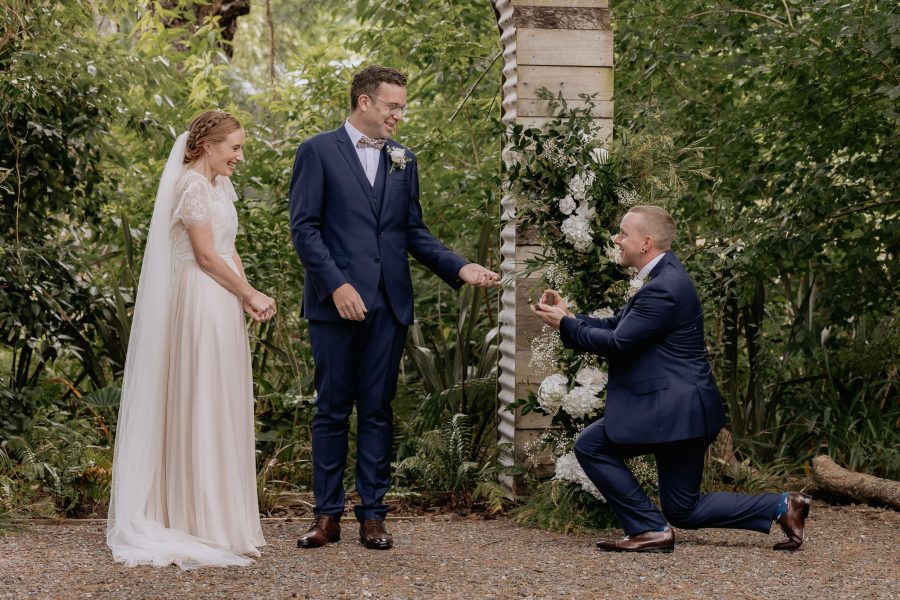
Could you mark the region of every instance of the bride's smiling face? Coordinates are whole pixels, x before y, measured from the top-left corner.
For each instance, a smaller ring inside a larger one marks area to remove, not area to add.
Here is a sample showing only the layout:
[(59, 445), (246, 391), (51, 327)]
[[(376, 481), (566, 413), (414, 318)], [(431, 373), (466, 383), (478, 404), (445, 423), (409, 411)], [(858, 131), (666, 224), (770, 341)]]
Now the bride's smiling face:
[(223, 141), (214, 143), (210, 143), (206, 145), (206, 161), (210, 168), (214, 177), (219, 175), (230, 177), (233, 173), (236, 165), (244, 160), (243, 152), (243, 148), (245, 140), (245, 134), (243, 128), (239, 128), (229, 133)]

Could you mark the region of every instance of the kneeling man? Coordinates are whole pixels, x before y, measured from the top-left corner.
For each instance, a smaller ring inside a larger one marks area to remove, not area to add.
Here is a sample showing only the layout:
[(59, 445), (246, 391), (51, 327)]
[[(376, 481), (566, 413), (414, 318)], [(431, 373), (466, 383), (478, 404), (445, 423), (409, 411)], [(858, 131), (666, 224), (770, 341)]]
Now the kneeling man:
[[(604, 417), (587, 427), (576, 440), (574, 451), (585, 472), (608, 501), (628, 537), (621, 539), (597, 542), (601, 550), (635, 552), (673, 552), (675, 543), (671, 525), (688, 529), (717, 527), (753, 530), (768, 533), (774, 519), (789, 538), (774, 545), (775, 550), (796, 550), (801, 546), (811, 498), (799, 493), (748, 495), (727, 492), (700, 494), (705, 451), (725, 422), (724, 408), (705, 350), (702, 306), (692, 281), (670, 248), (675, 236), (675, 222), (665, 210), (654, 206), (635, 206), (624, 217), (614, 243), (621, 249), (621, 265), (638, 269), (638, 279), (646, 281), (615, 316), (601, 319), (572, 314), (557, 291), (547, 290), (532, 310), (547, 324), (559, 329), (566, 348), (594, 353), (609, 360), (609, 379)], [(646, 453), (656, 456), (662, 512), (647, 496), (624, 461)]]

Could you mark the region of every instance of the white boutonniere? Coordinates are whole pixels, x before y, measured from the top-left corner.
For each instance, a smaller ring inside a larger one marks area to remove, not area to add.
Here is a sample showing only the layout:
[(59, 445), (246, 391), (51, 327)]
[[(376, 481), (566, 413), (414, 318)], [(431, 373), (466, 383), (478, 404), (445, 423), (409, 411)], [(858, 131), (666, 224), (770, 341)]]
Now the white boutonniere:
[(391, 161), (391, 168), (389, 173), (395, 170), (404, 170), (410, 158), (406, 153), (405, 149), (398, 146), (389, 146), (387, 151)]
[(642, 278), (635, 277), (629, 281), (629, 288), (627, 294), (627, 298), (629, 299), (635, 296), (638, 291), (642, 288), (649, 279), (648, 277)]

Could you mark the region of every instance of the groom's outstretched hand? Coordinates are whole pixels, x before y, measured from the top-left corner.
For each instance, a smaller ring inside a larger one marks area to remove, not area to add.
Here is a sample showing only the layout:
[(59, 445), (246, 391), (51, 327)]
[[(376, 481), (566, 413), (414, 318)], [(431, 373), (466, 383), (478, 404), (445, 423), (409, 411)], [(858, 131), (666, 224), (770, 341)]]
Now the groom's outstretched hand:
[(345, 283), (336, 289), (332, 294), (332, 298), (340, 316), (344, 319), (350, 320), (361, 321), (365, 319), (367, 309), (361, 297), (352, 285)]
[(480, 265), (473, 263), (469, 263), (462, 267), (458, 274), (459, 278), (467, 284), (477, 287), (493, 287), (499, 284), (500, 275), (491, 271)]

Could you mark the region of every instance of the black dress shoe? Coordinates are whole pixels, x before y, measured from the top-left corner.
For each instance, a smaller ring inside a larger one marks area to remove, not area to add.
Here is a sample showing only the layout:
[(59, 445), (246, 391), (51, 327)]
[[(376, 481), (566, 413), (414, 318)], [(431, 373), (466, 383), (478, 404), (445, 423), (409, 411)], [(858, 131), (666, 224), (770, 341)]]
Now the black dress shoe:
[(368, 519), (360, 524), (360, 541), (366, 548), (383, 550), (391, 548), (393, 543), (392, 536), (385, 529), (383, 520), (375, 519)]
[(777, 521), (788, 539), (778, 543), (773, 546), (773, 550), (787, 550), (792, 551), (800, 548), (804, 540), (804, 531), (805, 521), (808, 516), (811, 502), (811, 497), (800, 493), (792, 492), (788, 494), (788, 506), (787, 510)]
[(297, 546), (301, 548), (315, 548), (323, 546), (328, 543), (336, 542), (340, 540), (340, 525), (338, 520), (332, 515), (321, 514), (316, 516), (313, 522), (307, 531), (297, 540)]
[(628, 536), (619, 540), (601, 540), (596, 543), (597, 548), (605, 551), (630, 552), (669, 553), (673, 552), (675, 544), (674, 531), (670, 528), (662, 532), (652, 531), (645, 532), (632, 536)]

